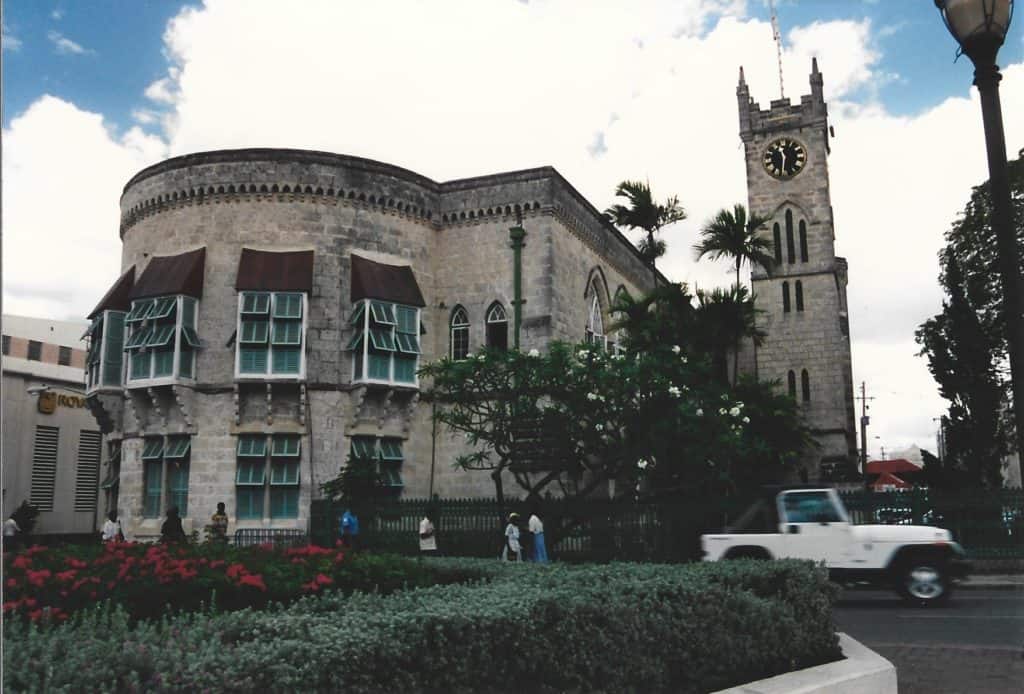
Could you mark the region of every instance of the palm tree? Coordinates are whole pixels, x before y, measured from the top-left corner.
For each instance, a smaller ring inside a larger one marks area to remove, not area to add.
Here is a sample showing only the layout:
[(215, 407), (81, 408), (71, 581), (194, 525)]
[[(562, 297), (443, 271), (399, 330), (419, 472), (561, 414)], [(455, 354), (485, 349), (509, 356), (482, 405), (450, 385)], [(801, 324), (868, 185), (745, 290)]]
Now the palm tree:
[[(741, 204), (735, 204), (732, 212), (723, 208), (701, 231), (701, 241), (695, 247), (698, 260), (707, 254), (714, 260), (725, 257), (734, 260), (736, 273), (736, 292), (738, 297), (741, 286), (740, 271), (743, 263), (748, 262), (752, 265), (759, 265), (770, 272), (774, 264), (774, 259), (771, 254), (772, 247), (770, 242), (756, 233), (757, 229), (768, 222), (769, 218), (752, 213), (748, 215), (746, 208)], [(737, 335), (734, 347), (734, 359), (733, 366), (734, 380), (738, 375), (738, 353), (741, 335)], [(750, 296), (751, 312), (755, 297)]]
[(754, 298), (746, 287), (737, 285), (727, 290), (718, 287), (710, 292), (698, 290), (695, 311), (696, 328), (693, 332), (697, 350), (710, 355), (713, 369), (718, 379), (724, 384), (728, 384), (728, 352), (732, 347), (734, 355), (734, 384), (738, 375), (738, 345), (743, 338), (751, 338), (756, 347), (762, 344), (767, 334), (756, 328)]
[(701, 231), (701, 242), (695, 246), (698, 260), (707, 254), (714, 260), (724, 257), (734, 260), (736, 271), (736, 284), (740, 286), (740, 269), (744, 262), (759, 265), (770, 271), (774, 263), (771, 243), (766, 239), (756, 234), (756, 230), (768, 222), (769, 218), (752, 213), (748, 216), (746, 208), (741, 204), (736, 204), (732, 211), (722, 209)]
[(656, 234), (665, 226), (684, 220), (687, 216), (677, 196), (670, 197), (661, 204), (655, 203), (649, 183), (626, 180), (617, 185), (615, 196), (627, 198), (629, 206), (618, 204), (609, 207), (604, 213), (616, 225), (645, 231), (646, 237), (639, 243), (639, 250), (642, 260), (651, 266), (655, 284), (657, 286), (657, 271), (655, 267), (655, 260), (665, 254), (666, 245), (663, 240), (656, 238)]

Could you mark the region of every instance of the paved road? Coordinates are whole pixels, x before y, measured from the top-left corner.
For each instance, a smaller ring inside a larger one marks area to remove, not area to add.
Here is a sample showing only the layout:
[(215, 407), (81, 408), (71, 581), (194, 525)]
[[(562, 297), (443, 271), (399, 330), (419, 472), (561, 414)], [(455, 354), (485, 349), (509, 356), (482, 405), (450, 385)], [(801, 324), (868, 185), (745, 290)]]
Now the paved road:
[(847, 633), (896, 664), (900, 694), (930, 694), (976, 692), (988, 694), (1020, 694), (1024, 689), (1024, 591), (1019, 587), (1011, 590), (960, 590), (946, 606), (922, 609), (906, 605), (895, 594), (876, 591), (846, 591), (834, 610), (837, 629)]

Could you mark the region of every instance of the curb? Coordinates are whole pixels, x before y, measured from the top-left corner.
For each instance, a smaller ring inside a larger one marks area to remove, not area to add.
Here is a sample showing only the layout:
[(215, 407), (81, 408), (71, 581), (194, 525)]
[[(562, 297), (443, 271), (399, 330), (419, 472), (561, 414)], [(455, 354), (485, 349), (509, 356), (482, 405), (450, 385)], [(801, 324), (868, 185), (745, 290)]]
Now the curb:
[(777, 676), (718, 691), (712, 694), (897, 694), (897, 674), (894, 664), (841, 631), (838, 636), (844, 659), (838, 661)]

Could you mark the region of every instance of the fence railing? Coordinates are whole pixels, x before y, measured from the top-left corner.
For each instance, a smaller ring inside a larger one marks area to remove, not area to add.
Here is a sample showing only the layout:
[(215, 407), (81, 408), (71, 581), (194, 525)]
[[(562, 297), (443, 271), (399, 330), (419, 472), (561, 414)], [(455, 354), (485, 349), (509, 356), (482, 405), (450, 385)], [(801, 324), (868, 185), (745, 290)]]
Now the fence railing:
[[(537, 513), (544, 522), (549, 554), (560, 559), (574, 561), (617, 559), (659, 561), (680, 561), (699, 558), (699, 534), (718, 531), (747, 509), (748, 498), (720, 498), (691, 503), (635, 503), (597, 499), (547, 500), (537, 503)], [(897, 492), (844, 491), (840, 493), (854, 523), (913, 524), (946, 527), (974, 558), (1024, 558), (1024, 493), (1019, 488), (989, 491), (940, 492), (932, 490)], [(407, 554), (417, 553), (419, 521), (432, 510), (441, 553), (460, 556), (497, 557), (503, 546), (507, 512), (517, 511), (524, 522), (532, 510), (516, 499), (507, 499), (502, 510), (495, 499), (409, 499), (390, 502), (377, 508), (373, 517), (361, 518), (361, 543), (367, 547)], [(339, 504), (314, 500), (311, 512), (311, 541), (328, 546), (337, 539), (339, 518), (345, 509)]]

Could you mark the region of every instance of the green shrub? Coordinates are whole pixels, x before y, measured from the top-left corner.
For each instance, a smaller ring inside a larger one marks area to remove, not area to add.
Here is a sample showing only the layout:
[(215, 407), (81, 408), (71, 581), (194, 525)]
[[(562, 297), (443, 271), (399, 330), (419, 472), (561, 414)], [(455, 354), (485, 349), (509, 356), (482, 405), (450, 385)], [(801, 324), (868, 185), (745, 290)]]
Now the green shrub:
[[(340, 691), (351, 692), (600, 691), (708, 691), (838, 658), (838, 642), (831, 621), (831, 603), (836, 594), (823, 569), (808, 562), (735, 562), (687, 566), (620, 564), (581, 566), (507, 565), (495, 561), (430, 559), (421, 563), (438, 577), (490, 580), (401, 591), (389, 595), (339, 592), (302, 598), (290, 605), (220, 614), (187, 614), (132, 625), (124, 612), (93, 608), (52, 629), (13, 621), (5, 631), (4, 688), (9, 691)], [(363, 565), (368, 572), (391, 578), (388, 560)]]

